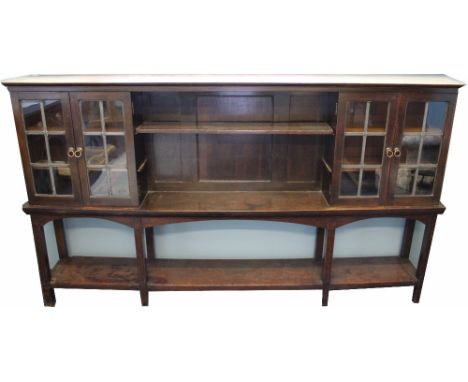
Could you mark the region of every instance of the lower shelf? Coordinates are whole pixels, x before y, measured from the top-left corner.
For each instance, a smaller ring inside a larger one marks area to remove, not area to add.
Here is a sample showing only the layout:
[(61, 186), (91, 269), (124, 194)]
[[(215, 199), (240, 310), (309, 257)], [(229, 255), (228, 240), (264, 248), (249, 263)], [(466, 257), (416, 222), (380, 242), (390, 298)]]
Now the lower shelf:
[(164, 260), (149, 261), (148, 270), (148, 286), (150, 290), (237, 290), (260, 289), (321, 289), (321, 266), (312, 259), (272, 260)]
[[(277, 289), (322, 289), (321, 264), (312, 259), (250, 260), (180, 260), (159, 259), (147, 262), (147, 284), (149, 290), (244, 290)], [(138, 273), (136, 259), (128, 258), (72, 257), (59, 261), (52, 271), (50, 285), (55, 288), (127, 289), (138, 290)], [(415, 269), (409, 260), (398, 257), (374, 257), (370, 258), (342, 258), (333, 260), (331, 289), (343, 289), (414, 285), (417, 281)]]
[(409, 260), (396, 256), (391, 257), (339, 258), (333, 260), (331, 279), (331, 289), (341, 289), (364, 288), (392, 286), (409, 286), (414, 285), (417, 281), (415, 268)]

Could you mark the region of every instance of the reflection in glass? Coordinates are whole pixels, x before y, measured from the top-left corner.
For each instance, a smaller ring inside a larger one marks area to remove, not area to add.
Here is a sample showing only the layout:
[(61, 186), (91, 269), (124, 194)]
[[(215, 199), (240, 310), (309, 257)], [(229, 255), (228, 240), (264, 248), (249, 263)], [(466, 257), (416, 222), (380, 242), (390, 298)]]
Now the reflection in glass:
[(82, 126), (83, 130), (87, 131), (96, 132), (102, 131), (101, 117), (100, 108), (100, 101), (80, 101), (81, 114)]
[(122, 131), (124, 130), (123, 119), (123, 102), (118, 100), (112, 101), (104, 101), (103, 106), (105, 126), (106, 131), (111, 132)]
[(447, 106), (448, 106), (447, 102), (428, 102), (428, 107), (426, 123), (426, 132), (433, 134), (442, 134), (443, 129), (445, 124), (447, 110)]
[(350, 102), (348, 105), (348, 110), (347, 115), (348, 117), (347, 122), (346, 131), (354, 131), (356, 132), (364, 130), (365, 122), (366, 110), (367, 102)]
[(420, 140), (421, 139), (419, 135), (415, 136), (411, 135), (409, 136), (404, 136), (402, 141), (401, 152), (400, 163), (413, 164), (417, 163)]
[(44, 135), (27, 135), (28, 149), (31, 163), (47, 163), (48, 159), (47, 158), (47, 152)]
[(396, 184), (396, 188), (395, 192), (399, 195), (411, 195), (412, 193), (413, 186), (416, 169), (412, 168), (399, 168), (398, 171)]
[(361, 187), (361, 195), (366, 196), (374, 196), (378, 195), (379, 186), (380, 178), (378, 171), (374, 170), (365, 171), (367, 170), (363, 171)]
[(368, 132), (379, 132), (384, 133), (386, 129), (388, 115), (389, 103), (387, 102), (376, 102), (372, 101), (374, 102), (370, 102), (370, 106), (368, 124)]
[(341, 176), (340, 194), (344, 196), (353, 196), (357, 195), (358, 191), (359, 175), (359, 170), (353, 170), (349, 171), (342, 171)]
[(49, 147), (51, 159), (52, 162), (64, 163), (68, 163), (67, 150), (66, 139), (65, 135), (49, 135), (48, 140), (49, 138)]
[(44, 129), (41, 112), (40, 101), (21, 100), (21, 105), (23, 116), (24, 123), (26, 131), (36, 131)]
[(119, 197), (129, 197), (129, 192), (128, 175), (126, 170), (111, 170), (110, 173), (111, 185), (112, 195)]
[(59, 100), (47, 100), (43, 101), (44, 109), (44, 113), (46, 122), (47, 130), (50, 131), (64, 130), (63, 123), (63, 117), (61, 101)]
[(109, 185), (107, 177), (107, 170), (103, 169), (89, 169), (88, 174), (90, 189), (91, 196), (109, 196)]
[(432, 195), (435, 177), (435, 169), (419, 169), (418, 174), (416, 186), (416, 192), (415, 190), (416, 195)]
[(382, 164), (383, 154), (384, 148), (385, 136), (368, 136), (366, 139), (366, 143), (364, 161), (365, 164), (378, 165)]
[(53, 169), (53, 173), (54, 177), (56, 193), (59, 195), (72, 195), (72, 186), (70, 168), (68, 167), (59, 167)]
[(441, 140), (441, 136), (425, 136), (423, 139), (423, 145), (421, 154), (421, 158), (420, 162), (426, 164), (437, 164), (440, 150)]
[(103, 137), (99, 135), (84, 135), (85, 152), (85, 156), (87, 165), (106, 165), (106, 159), (104, 149), (104, 144)]
[(106, 138), (107, 143), (108, 163), (109, 165), (125, 167), (126, 165), (125, 136), (112, 136), (108, 135)]
[(41, 169), (33, 168), (32, 170), (33, 174), (35, 190), (36, 190), (36, 194), (52, 194), (53, 192), (51, 183), (50, 174), (48, 169)]
[(426, 103), (424, 102), (409, 102), (407, 105), (405, 123), (405, 132), (412, 133), (417, 132), (421, 132), (422, 130), (424, 118)]
[(363, 137), (361, 136), (345, 136), (344, 145), (344, 150), (343, 159), (345, 164), (359, 164), (361, 161), (361, 156)]

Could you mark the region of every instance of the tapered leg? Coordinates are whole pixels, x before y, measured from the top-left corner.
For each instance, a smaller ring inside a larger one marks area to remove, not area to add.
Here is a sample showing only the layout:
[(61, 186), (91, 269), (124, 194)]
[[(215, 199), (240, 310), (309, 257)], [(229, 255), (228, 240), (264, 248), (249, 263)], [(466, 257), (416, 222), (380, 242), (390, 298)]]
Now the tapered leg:
[(146, 228), (145, 229), (146, 249), (146, 251), (148, 260), (155, 260), (154, 238), (154, 234), (153, 227), (148, 227)]
[(426, 223), (418, 264), (416, 272), (416, 276), (418, 280), (417, 284), (414, 287), (412, 301), (417, 304), (420, 300), (424, 279), (428, 262), (432, 240), (436, 222), (437, 216), (434, 216), (430, 221)]
[(47, 250), (45, 237), (43, 225), (36, 222), (32, 216), (31, 218), (34, 238), (40, 279), (43, 298), (44, 306), (54, 307), (56, 303), (56, 300), (54, 290), (50, 285), (51, 274)]
[(334, 242), (335, 234), (335, 227), (327, 227), (326, 244), (326, 248), (322, 266), (322, 306), (328, 306), (329, 288), (330, 290), (331, 273), (333, 257)]
[(323, 252), (324, 236), (324, 228), (320, 227), (317, 227), (316, 232), (315, 254), (315, 261), (318, 262), (322, 261)]
[(53, 221), (57, 247), (59, 256), (60, 259), (64, 259), (69, 257), (68, 254), (68, 250), (65, 235), (65, 231), (63, 223), (63, 219), (58, 219)]
[(415, 220), (411, 219), (406, 219), (404, 231), (403, 236), (400, 253), (400, 257), (408, 259), (410, 254), (414, 231), (415, 224)]
[(142, 307), (148, 305), (149, 296), (148, 295), (147, 282), (146, 261), (144, 253), (143, 228), (138, 226), (134, 228), (135, 243), (137, 260), (138, 270), (139, 284), (139, 288)]

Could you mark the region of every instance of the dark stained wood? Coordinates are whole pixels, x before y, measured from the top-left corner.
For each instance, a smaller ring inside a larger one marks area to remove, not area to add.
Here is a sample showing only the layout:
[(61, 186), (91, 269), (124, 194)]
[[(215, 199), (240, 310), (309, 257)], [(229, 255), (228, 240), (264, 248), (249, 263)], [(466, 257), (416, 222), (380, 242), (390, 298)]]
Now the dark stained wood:
[(153, 227), (146, 227), (145, 230), (146, 251), (148, 261), (149, 260), (154, 260), (156, 259), (154, 243), (154, 231)]
[(68, 251), (65, 234), (65, 231), (63, 223), (63, 219), (57, 219), (53, 221), (53, 222), (58, 253), (60, 259), (64, 259), (69, 257), (68, 255)]
[(60, 260), (55, 266), (52, 271), (51, 286), (58, 288), (78, 288), (101, 289), (122, 289), (139, 290), (138, 270), (136, 258), (98, 257), (68, 257), (70, 258)]
[(333, 256), (335, 236), (335, 228), (333, 225), (329, 225), (326, 230), (326, 242), (325, 253), (321, 272), (322, 286), (322, 306), (328, 306), (328, 301), (332, 268)]
[(331, 289), (340, 289), (363, 288), (393, 286), (405, 286), (414, 285), (417, 281), (416, 273), (414, 267), (408, 259), (404, 259), (398, 256), (393, 257), (337, 258), (333, 259), (333, 271), (331, 274)]
[(160, 259), (148, 263), (148, 286), (150, 290), (208, 290), (227, 289), (234, 290), (257, 289), (317, 289), (321, 288), (320, 267), (311, 259), (275, 260), (178, 260)]
[(412, 299), (414, 303), (419, 303), (423, 284), (428, 263), (431, 245), (436, 223), (437, 215), (434, 215), (432, 220), (426, 224), (422, 243), (417, 267), (416, 272), (416, 276), (418, 280), (414, 288), (413, 295)]
[(329, 124), (324, 122), (209, 122), (201, 123), (163, 122), (144, 122), (135, 129), (138, 134), (239, 134), (264, 134), (269, 135), (276, 134), (299, 135), (332, 135), (333, 131)]
[(39, 272), (42, 293), (44, 306), (54, 307), (56, 302), (54, 290), (51, 281), (51, 275), (46, 242), (43, 225), (36, 221), (35, 217), (31, 217), (32, 226), (36, 250), (36, 254)]
[(315, 250), (314, 257), (316, 262), (320, 262), (322, 261), (325, 232), (324, 228), (321, 227), (317, 227), (316, 231), (316, 235)]
[(143, 237), (144, 233), (143, 228), (138, 224), (134, 229), (135, 244), (137, 260), (138, 274), (139, 286), (141, 302), (142, 306), (148, 306), (148, 297), (147, 278), (146, 261), (144, 251), (144, 244)]
[(415, 225), (415, 220), (411, 219), (406, 219), (405, 224), (403, 235), (401, 248), (400, 253), (400, 257), (408, 259), (410, 254), (414, 231)]

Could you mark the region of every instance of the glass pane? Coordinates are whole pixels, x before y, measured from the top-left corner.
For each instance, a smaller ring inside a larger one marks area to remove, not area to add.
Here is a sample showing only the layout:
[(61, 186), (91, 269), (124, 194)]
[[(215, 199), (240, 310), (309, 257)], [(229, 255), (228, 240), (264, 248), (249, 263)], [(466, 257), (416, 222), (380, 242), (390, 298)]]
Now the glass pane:
[(28, 148), (30, 157), (30, 163), (47, 163), (48, 161), (47, 157), (47, 153), (44, 135), (27, 135)]
[(428, 102), (428, 107), (426, 123), (426, 132), (433, 134), (442, 134), (445, 123), (447, 110), (447, 106), (448, 106), (447, 102)]
[(125, 138), (124, 136), (106, 136), (107, 147), (108, 159), (108, 164), (114, 166), (126, 167)]
[(72, 190), (71, 173), (69, 167), (59, 167), (53, 169), (54, 179), (55, 183), (56, 193), (60, 195), (72, 195), (73, 191)]
[(109, 196), (109, 191), (107, 175), (107, 170), (103, 169), (94, 169), (88, 171), (88, 175), (90, 187), (90, 192), (91, 196)]
[(359, 170), (353, 170), (351, 171), (342, 171), (341, 176), (341, 181), (340, 194), (346, 196), (353, 196), (357, 195), (358, 190), (359, 174)]
[(42, 118), (40, 105), (40, 101), (36, 101), (23, 100), (21, 103), (22, 110), (25, 128), (28, 131), (36, 131), (44, 129)]
[(88, 132), (98, 132), (102, 131), (100, 105), (99, 101), (81, 101), (80, 103), (81, 111), (82, 129)]
[(368, 132), (379, 132), (384, 133), (386, 129), (388, 115), (389, 103), (387, 102), (371, 102), (370, 105), (368, 125)]
[(37, 194), (51, 194), (53, 193), (52, 189), (50, 176), (49, 169), (36, 169), (32, 169), (33, 174), (35, 189)]
[(399, 195), (410, 195), (412, 192), (414, 180), (416, 169), (412, 168), (399, 168), (398, 171), (396, 184), (396, 188), (395, 192)]
[(61, 101), (59, 100), (47, 100), (43, 102), (44, 106), (44, 111), (47, 129), (49, 131), (64, 131), (63, 122), (63, 117)]
[(128, 175), (126, 170), (111, 170), (110, 174), (111, 178), (111, 188), (113, 196), (125, 197), (129, 197), (129, 188)]
[(416, 195), (432, 195), (435, 177), (435, 169), (419, 169), (416, 186)]
[(367, 102), (351, 102), (348, 104), (347, 119), (347, 125), (345, 130), (348, 132), (354, 131), (355, 132), (360, 132), (364, 131), (366, 108)]
[(380, 170), (370, 170), (368, 171), (363, 171), (362, 181), (361, 186), (361, 195), (366, 196), (374, 196), (378, 195), (379, 186), (380, 180)]
[(68, 163), (67, 150), (66, 137), (63, 135), (48, 135), (49, 142), (49, 146), (51, 161), (57, 163)]
[(106, 131), (111, 132), (122, 131), (124, 130), (123, 119), (123, 102), (118, 100), (114, 101), (104, 101), (103, 105), (104, 109), (104, 115), (105, 127)]
[(412, 164), (417, 163), (418, 154), (421, 136), (404, 136), (402, 141), (401, 152), (400, 163)]
[(437, 164), (440, 150), (441, 140), (441, 136), (425, 136), (423, 139), (423, 144), (420, 162), (426, 164)]
[(384, 148), (385, 136), (368, 136), (366, 139), (366, 144), (364, 160), (364, 164), (380, 165), (382, 163), (383, 155)]
[(85, 155), (86, 161), (88, 166), (93, 165), (105, 165), (106, 163), (105, 158), (103, 138), (102, 136), (88, 135), (84, 136), (85, 151)]
[(409, 102), (407, 105), (405, 123), (405, 132), (414, 133), (421, 132), (423, 124), (425, 109), (425, 102)]
[(361, 156), (363, 137), (361, 136), (345, 136), (344, 147), (343, 160), (345, 164), (359, 164), (361, 161)]

